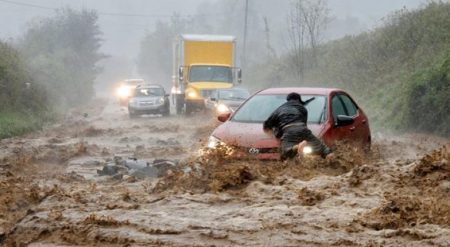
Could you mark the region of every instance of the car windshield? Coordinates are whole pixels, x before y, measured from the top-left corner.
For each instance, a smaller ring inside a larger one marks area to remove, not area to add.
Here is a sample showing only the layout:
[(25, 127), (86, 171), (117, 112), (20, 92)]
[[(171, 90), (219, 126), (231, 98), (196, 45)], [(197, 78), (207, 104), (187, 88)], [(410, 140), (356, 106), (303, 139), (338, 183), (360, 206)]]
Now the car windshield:
[(222, 100), (243, 100), (247, 99), (250, 95), (248, 91), (243, 89), (229, 89), (225, 90), (219, 90), (218, 93), (218, 98)]
[[(284, 103), (286, 102), (286, 95), (255, 95), (244, 104), (233, 116), (232, 121), (241, 122), (248, 122), (261, 123), (265, 121), (272, 113), (275, 110)], [(308, 123), (316, 124), (320, 123), (323, 116), (325, 105), (326, 97), (321, 95), (301, 95), (303, 102), (314, 97), (314, 99), (310, 103), (305, 106), (308, 111)]]
[(135, 92), (135, 96), (138, 97), (155, 96), (163, 96), (164, 94), (164, 90), (161, 88), (137, 88)]
[(230, 67), (222, 66), (199, 66), (195, 65), (197, 66), (193, 66), (190, 68), (189, 81), (192, 82), (223, 82), (232, 83), (232, 70)]

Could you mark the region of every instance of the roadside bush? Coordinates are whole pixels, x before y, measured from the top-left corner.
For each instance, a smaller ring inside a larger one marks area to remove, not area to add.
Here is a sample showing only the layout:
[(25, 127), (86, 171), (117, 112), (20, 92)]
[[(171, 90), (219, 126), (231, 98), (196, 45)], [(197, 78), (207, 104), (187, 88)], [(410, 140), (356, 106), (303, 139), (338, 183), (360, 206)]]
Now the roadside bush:
[(27, 71), (25, 65), (19, 55), (18, 51), (9, 45), (0, 41), (0, 139), (17, 135), (41, 128), (44, 123), (52, 119), (51, 111), (48, 107), (47, 95), (44, 89), (35, 82)]
[(406, 115), (405, 117), (405, 121), (410, 129), (416, 129), (420, 131), (433, 132), (441, 134), (450, 137), (450, 51), (445, 59), (431, 68), (418, 73), (413, 76), (410, 83), (408, 83), (405, 92), (406, 95), (404, 105)]
[(39, 130), (47, 123), (53, 119), (52, 115), (48, 113), (36, 114), (25, 113), (19, 112), (0, 112), (0, 139), (12, 137), (25, 134), (34, 131)]

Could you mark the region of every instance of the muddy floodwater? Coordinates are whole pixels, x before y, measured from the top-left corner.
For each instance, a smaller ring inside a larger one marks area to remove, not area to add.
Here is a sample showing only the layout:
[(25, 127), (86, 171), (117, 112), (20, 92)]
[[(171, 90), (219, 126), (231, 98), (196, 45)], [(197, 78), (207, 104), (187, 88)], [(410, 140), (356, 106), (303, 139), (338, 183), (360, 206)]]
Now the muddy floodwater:
[(87, 107), (74, 110), (59, 124), (29, 135), (0, 141), (0, 246), (450, 246), (450, 147), (447, 139), (417, 134), (395, 136), (374, 132), (372, 152), (366, 153), (344, 146), (337, 151), (337, 159), (330, 163), (311, 158), (298, 163), (261, 162), (253, 159), (234, 161), (219, 153), (200, 155), (210, 133), (218, 123), (206, 115), (185, 118), (176, 116), (164, 117), (147, 116), (129, 120), (127, 110), (110, 100), (98, 100)]

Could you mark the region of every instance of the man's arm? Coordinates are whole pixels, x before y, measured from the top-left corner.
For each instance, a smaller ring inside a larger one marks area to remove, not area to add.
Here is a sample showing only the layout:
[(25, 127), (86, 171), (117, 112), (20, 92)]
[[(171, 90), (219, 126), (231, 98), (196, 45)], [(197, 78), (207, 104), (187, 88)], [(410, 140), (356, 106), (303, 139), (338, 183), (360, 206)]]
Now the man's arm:
[(268, 119), (264, 121), (263, 126), (264, 131), (270, 130), (271, 131), (276, 125), (277, 114), (277, 110), (275, 110)]

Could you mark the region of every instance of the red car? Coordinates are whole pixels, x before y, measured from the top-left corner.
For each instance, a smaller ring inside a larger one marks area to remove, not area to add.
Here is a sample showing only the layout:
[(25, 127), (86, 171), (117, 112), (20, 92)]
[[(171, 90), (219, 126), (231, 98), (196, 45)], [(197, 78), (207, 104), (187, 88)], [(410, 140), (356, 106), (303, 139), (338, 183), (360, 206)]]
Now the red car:
[(233, 114), (229, 113), (222, 114), (218, 116), (219, 121), (225, 122), (215, 129), (210, 137), (208, 145), (209, 148), (215, 148), (219, 143), (223, 145), (237, 148), (260, 159), (279, 159), (278, 146), (279, 148), (279, 141), (273, 137), (269, 136), (263, 132), (263, 122), (270, 116), (272, 112), (282, 104), (286, 102), (286, 97), (289, 93), (294, 92), (299, 93), (304, 101), (314, 97), (314, 98), (306, 107), (308, 111), (308, 127), (313, 133), (324, 141), (328, 146), (332, 146), (335, 141), (347, 139), (370, 147), (371, 139), (369, 124), (368, 119), (363, 111), (355, 102), (349, 94), (344, 91), (339, 89), (323, 88), (311, 88), (297, 87), (295, 88), (271, 88), (260, 91), (252, 96), (239, 107)]

